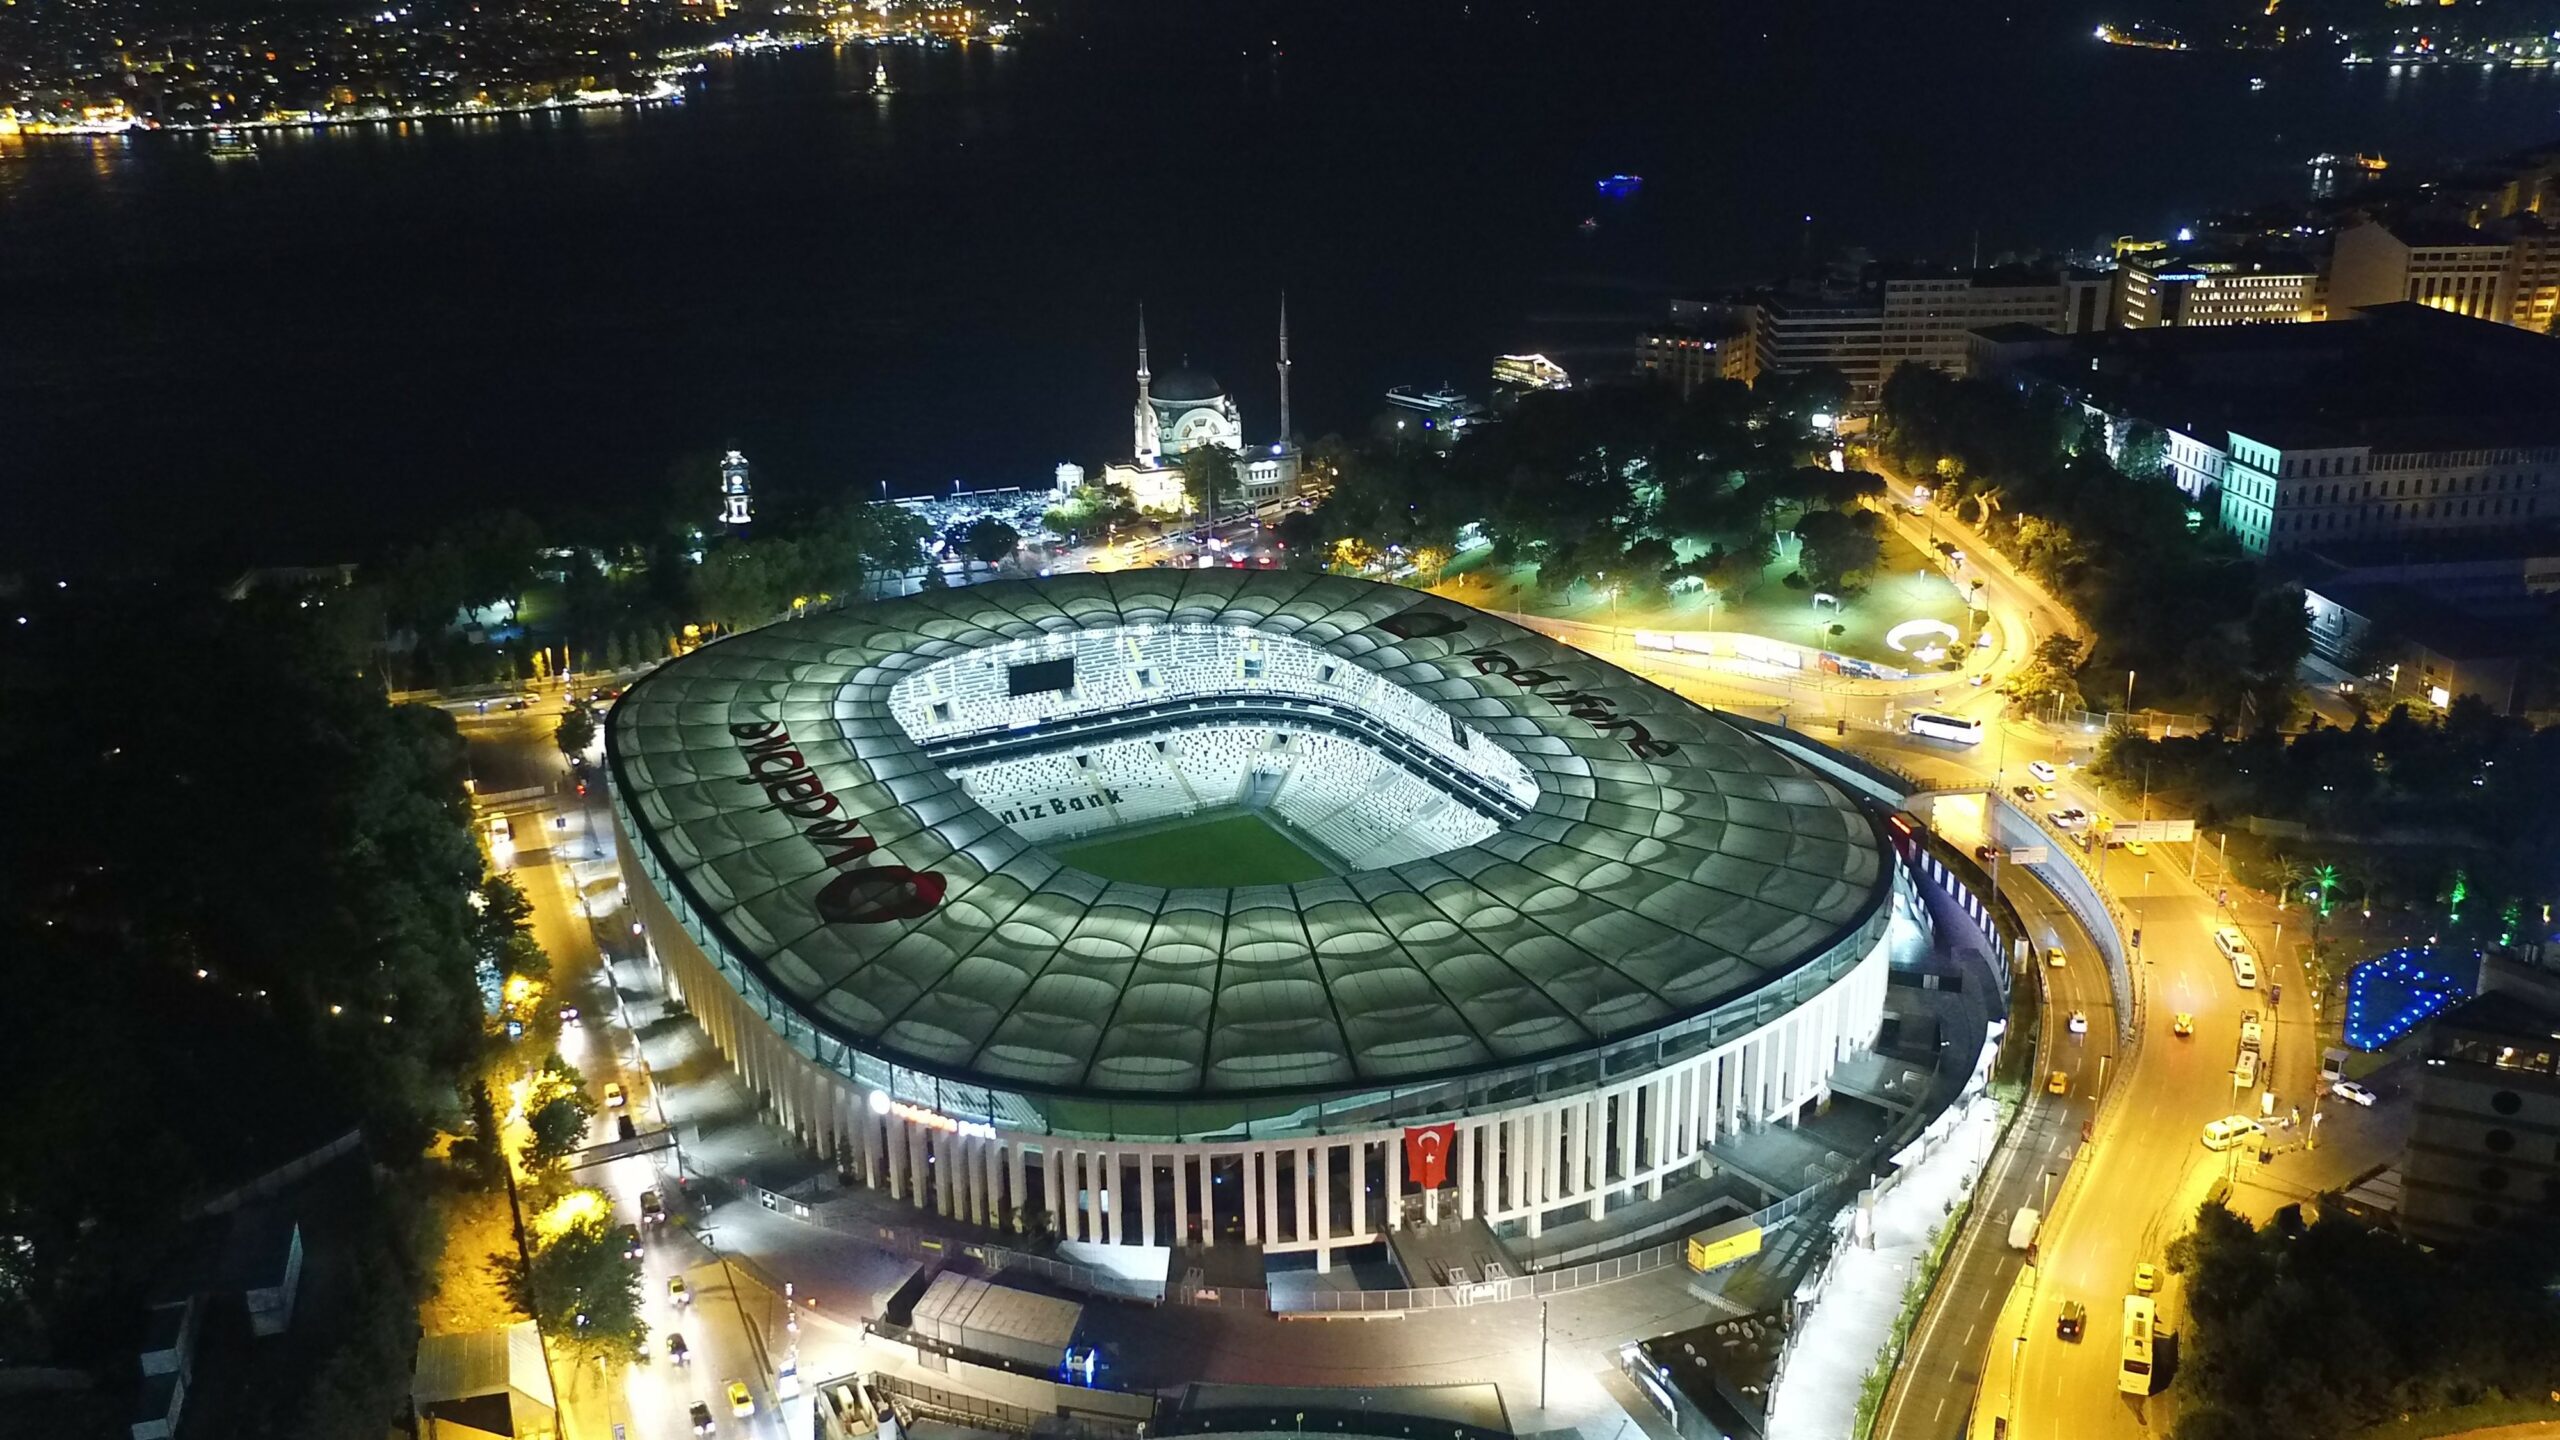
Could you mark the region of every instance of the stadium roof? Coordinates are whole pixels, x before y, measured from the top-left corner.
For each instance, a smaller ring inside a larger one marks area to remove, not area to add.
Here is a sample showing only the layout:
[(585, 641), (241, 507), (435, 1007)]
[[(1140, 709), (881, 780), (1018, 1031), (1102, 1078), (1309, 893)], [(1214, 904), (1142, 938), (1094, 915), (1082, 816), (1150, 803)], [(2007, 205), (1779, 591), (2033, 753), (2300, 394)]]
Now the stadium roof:
[[(1774, 747), (1675, 695), (1507, 621), (1417, 592), (1339, 577), (1232, 570), (1146, 570), (944, 590), (764, 627), (669, 663), (622, 698), (607, 725), (618, 809), (649, 870), (713, 956), (797, 1013), (773, 1022), (806, 1051), (826, 1040), (938, 1078), (1036, 1095), (1127, 1101), (1352, 1093), (1565, 1058), (1704, 1016), (1877, 933), (1891, 874), (1875, 821), (1829, 783)], [(886, 708), (892, 684), (935, 661), (1045, 633), (1140, 624), (1208, 624), (1289, 636), (1373, 671), (1449, 713), (1519, 758), (1539, 789), (1530, 812), (1480, 843), (1393, 867), (1292, 885), (1166, 890), (1072, 870), (997, 820), (926, 755)]]

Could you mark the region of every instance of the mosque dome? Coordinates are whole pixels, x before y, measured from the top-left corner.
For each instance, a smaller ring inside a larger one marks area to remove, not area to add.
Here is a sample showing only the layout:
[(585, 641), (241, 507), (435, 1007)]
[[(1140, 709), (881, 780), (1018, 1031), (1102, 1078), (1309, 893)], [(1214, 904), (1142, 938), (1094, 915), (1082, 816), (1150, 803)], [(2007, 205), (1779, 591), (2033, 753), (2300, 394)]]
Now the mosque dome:
[(1190, 404), (1216, 401), (1225, 397), (1226, 391), (1215, 378), (1203, 372), (1183, 366), (1154, 377), (1149, 390), (1153, 400), (1167, 404)]

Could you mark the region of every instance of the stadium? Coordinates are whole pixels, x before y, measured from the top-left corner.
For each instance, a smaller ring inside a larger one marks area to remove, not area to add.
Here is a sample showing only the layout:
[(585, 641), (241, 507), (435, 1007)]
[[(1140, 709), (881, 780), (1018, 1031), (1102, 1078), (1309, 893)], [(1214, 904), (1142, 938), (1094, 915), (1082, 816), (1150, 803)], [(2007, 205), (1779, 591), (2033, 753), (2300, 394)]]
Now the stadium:
[(1872, 1047), (1884, 1012), (1887, 936), (1905, 879), (1877, 818), (1784, 748), (1676, 695), (1499, 618), (1413, 591), (1345, 578), (1231, 570), (1145, 570), (933, 591), (743, 632), (662, 667), (618, 702), (606, 725), (614, 814), (632, 900), (657, 962), (725, 1057), (795, 1131), (859, 1181), (946, 1216), (1099, 1244), (1244, 1245), (1329, 1258), (1442, 1208), (1519, 1233), (1626, 1205), (1674, 1206), (1718, 1135), (1792, 1118), (1827, 1095), (1831, 1067)]

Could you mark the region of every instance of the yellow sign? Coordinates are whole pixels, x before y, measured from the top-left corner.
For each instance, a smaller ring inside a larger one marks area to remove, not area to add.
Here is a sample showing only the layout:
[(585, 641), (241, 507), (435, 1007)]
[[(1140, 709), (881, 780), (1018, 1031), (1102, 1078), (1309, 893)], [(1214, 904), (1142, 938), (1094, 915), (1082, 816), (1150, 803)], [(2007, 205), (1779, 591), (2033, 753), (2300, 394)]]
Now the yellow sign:
[(1694, 1271), (1707, 1272), (1759, 1254), (1762, 1247), (1762, 1229), (1746, 1221), (1737, 1221), (1690, 1237), (1687, 1243), (1687, 1263)]

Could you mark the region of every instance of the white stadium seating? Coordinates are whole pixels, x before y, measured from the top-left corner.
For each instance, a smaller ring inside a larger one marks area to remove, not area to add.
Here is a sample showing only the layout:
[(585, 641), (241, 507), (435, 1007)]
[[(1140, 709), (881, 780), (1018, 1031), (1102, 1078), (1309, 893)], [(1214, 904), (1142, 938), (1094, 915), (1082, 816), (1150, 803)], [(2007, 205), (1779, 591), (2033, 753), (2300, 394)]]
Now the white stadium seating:
[[(1010, 744), (997, 759), (953, 758), (948, 767), (980, 805), (1035, 843), (1053, 843), (1209, 811), (1247, 807), (1274, 820), (1346, 872), (1383, 868), (1479, 842), (1499, 828), (1496, 820), (1407, 763), (1390, 756), (1391, 745), (1367, 743), (1319, 724), (1220, 714), (1214, 707), (1028, 756)], [(1201, 625), (1089, 631), (965, 655), (910, 676), (892, 689), (892, 710), (916, 740), (929, 745), (983, 736), (1029, 739), (1062, 722), (1190, 700), (1269, 697), (1315, 701), (1368, 719), (1416, 749), (1478, 778), (1495, 794), (1528, 804), (1536, 788), (1516, 758), (1478, 737), (1461, 738), (1444, 712), (1386, 680), (1295, 641)], [(1009, 667), (1069, 657), (1076, 659), (1071, 689), (1016, 697), (1007, 694)]]

